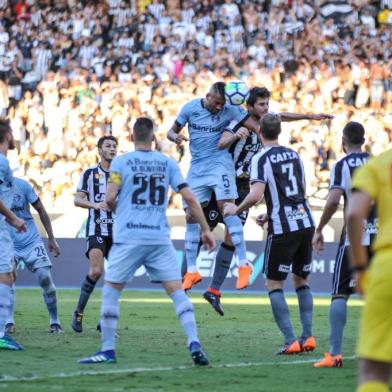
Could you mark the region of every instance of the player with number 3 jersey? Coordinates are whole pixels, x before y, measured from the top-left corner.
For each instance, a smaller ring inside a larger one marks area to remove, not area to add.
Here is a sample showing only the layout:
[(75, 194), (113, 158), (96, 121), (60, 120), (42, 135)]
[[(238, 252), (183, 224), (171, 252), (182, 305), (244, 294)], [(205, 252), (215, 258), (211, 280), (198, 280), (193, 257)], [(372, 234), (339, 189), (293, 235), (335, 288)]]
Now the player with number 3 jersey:
[[(312, 257), (312, 246), (311, 242), (314, 231), (314, 225), (312, 215), (306, 199), (304, 171), (302, 161), (296, 152), (278, 144), (278, 137), (281, 131), (281, 122), (278, 114), (268, 113), (261, 120), (261, 137), (264, 149), (252, 159), (251, 170), (251, 188), (249, 194), (239, 206), (232, 204), (226, 204), (224, 211), (224, 215), (231, 215), (238, 214), (256, 204), (265, 196), (267, 206), (268, 228), (269, 233), (266, 245), (265, 253), (264, 272), (267, 279), (266, 283), (275, 320), (285, 339), (283, 347), (279, 350), (277, 354), (293, 354), (314, 349), (316, 344), (312, 334), (312, 322), (313, 300), (307, 278), (310, 272)], [(302, 333), (298, 340), (295, 336), (283, 290), (283, 284), (291, 268), (293, 279), (299, 301), (300, 317), (302, 325)], [(265, 223), (262, 218), (261, 223)]]

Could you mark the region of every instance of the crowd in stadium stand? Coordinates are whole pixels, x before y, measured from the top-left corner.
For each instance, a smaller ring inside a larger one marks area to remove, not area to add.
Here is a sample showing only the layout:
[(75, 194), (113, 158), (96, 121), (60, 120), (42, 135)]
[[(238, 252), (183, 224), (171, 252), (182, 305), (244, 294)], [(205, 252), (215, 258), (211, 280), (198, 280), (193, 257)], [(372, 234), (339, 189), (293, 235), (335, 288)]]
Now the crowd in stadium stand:
[(266, 86), (272, 93), (270, 110), (277, 112), (325, 112), (335, 115), (333, 122), (313, 123), (306, 121), (285, 123), (282, 141), (300, 152), (306, 164), (309, 190), (314, 204), (325, 197), (330, 165), (341, 154), (340, 133), (344, 123), (350, 119), (362, 122), (367, 130), (367, 149), (376, 155), (392, 144), (392, 0), (352, 1), (256, 0), (207, 0), (97, 1), (66, 1), (0, 0), (0, 113), (9, 115), (18, 147), (17, 156), (10, 157), (19, 164), (16, 174), (29, 179), (38, 189), (46, 206), (64, 208), (71, 204), (80, 172), (96, 160), (96, 140), (103, 134), (110, 133), (119, 138), (120, 151), (130, 150), (132, 146), (125, 133), (137, 116), (147, 114), (155, 119), (162, 150), (179, 160), (185, 174), (190, 158), (188, 145), (177, 147), (165, 137), (181, 106), (188, 100), (205, 94), (212, 83), (218, 80), (242, 79), (250, 86)]

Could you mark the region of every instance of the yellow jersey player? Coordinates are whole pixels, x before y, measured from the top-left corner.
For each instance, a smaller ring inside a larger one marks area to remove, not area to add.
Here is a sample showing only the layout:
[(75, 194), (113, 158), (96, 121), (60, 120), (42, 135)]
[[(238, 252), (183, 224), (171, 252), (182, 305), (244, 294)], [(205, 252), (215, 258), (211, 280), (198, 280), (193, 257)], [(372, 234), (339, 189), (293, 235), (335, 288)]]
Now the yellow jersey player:
[[(371, 159), (369, 163), (358, 169), (354, 175), (352, 184), (353, 192), (349, 204), (348, 215), (348, 233), (352, 250), (352, 263), (357, 283), (357, 290), (360, 295), (365, 294), (365, 304), (363, 309), (359, 335), (358, 352), (360, 358), (359, 369), (359, 384), (357, 392), (387, 392), (392, 364), (392, 313), (391, 309), (392, 299), (392, 162), (392, 148), (378, 157)], [(367, 253), (361, 242), (364, 221), (374, 202), (376, 206), (379, 220), (379, 230), (373, 246), (374, 256), (368, 270)]]

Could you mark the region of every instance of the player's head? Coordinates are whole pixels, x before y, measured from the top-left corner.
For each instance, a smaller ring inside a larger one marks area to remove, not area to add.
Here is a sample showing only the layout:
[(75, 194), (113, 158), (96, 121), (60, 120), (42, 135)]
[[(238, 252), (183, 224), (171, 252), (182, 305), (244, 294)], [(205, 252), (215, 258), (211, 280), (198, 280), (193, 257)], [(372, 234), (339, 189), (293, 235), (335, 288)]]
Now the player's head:
[(6, 149), (6, 150), (15, 148), (15, 143), (12, 132), (12, 128), (10, 126), (9, 120), (5, 119), (0, 119), (0, 145), (5, 145)]
[(359, 148), (364, 144), (365, 140), (365, 130), (362, 124), (354, 121), (349, 121), (345, 126), (343, 130), (343, 134), (342, 139), (343, 150), (346, 152), (348, 148), (356, 147)]
[(136, 121), (133, 127), (133, 140), (135, 143), (146, 144), (151, 144), (154, 139), (154, 124), (152, 120), (150, 118), (146, 117), (141, 117), (136, 120)]
[(273, 141), (278, 139), (279, 135), (281, 132), (281, 120), (279, 115), (275, 113), (266, 113), (262, 118), (260, 124), (260, 129), (262, 138), (266, 141)]
[(209, 91), (206, 96), (206, 98), (204, 102), (206, 108), (211, 112), (215, 114), (222, 110), (223, 107), (225, 103), (225, 83), (223, 82), (215, 82), (211, 87)]
[(246, 102), (247, 104), (249, 113), (257, 118), (261, 118), (264, 114), (268, 113), (269, 105), (269, 100), (271, 95), (269, 90), (264, 87), (255, 87), (250, 89), (248, 98)]
[(97, 145), (100, 158), (109, 162), (110, 162), (116, 157), (117, 153), (117, 148), (118, 144), (117, 139), (113, 136), (109, 135), (105, 135), (99, 139)]

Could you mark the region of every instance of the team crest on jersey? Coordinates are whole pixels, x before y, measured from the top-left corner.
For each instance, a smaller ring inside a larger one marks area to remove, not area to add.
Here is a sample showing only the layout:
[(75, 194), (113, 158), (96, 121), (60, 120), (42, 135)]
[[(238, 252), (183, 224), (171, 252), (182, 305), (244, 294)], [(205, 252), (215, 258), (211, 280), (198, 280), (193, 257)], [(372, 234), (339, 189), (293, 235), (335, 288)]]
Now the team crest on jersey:
[(305, 218), (306, 216), (306, 210), (302, 207), (300, 208), (292, 208), (287, 214), (287, 218), (291, 220), (301, 220)]
[(104, 242), (102, 237), (98, 236), (97, 235), (96, 239), (98, 243), (102, 244)]
[(211, 210), (209, 213), (209, 220), (213, 221), (217, 219), (218, 215), (218, 212), (215, 210)]

